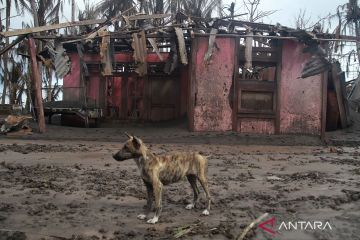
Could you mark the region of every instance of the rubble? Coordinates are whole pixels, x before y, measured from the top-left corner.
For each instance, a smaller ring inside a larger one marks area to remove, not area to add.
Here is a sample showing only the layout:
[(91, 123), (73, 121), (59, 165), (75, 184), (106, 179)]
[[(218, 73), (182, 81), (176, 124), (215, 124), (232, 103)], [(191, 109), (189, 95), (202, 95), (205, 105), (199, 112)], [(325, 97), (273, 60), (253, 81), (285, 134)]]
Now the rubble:
[(23, 134), (27, 134), (32, 132), (32, 129), (29, 124), (29, 120), (33, 118), (30, 116), (22, 115), (24, 116), (8, 115), (4, 120), (0, 122), (1, 124), (0, 133), (2, 134), (6, 134), (10, 132), (17, 132), (19, 131), (23, 133)]

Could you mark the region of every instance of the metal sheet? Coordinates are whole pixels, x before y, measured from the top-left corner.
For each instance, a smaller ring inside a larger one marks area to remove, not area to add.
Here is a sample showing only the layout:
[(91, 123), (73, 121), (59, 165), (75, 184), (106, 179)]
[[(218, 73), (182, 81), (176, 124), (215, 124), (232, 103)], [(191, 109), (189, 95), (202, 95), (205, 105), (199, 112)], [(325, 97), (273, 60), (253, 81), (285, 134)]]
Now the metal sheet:
[(49, 51), (52, 57), (53, 63), (54, 61), (55, 72), (58, 78), (64, 78), (69, 72), (71, 68), (71, 62), (69, 57), (66, 53), (64, 48), (63, 48), (62, 44), (58, 44), (60, 45), (57, 45), (55, 50), (49, 48)]

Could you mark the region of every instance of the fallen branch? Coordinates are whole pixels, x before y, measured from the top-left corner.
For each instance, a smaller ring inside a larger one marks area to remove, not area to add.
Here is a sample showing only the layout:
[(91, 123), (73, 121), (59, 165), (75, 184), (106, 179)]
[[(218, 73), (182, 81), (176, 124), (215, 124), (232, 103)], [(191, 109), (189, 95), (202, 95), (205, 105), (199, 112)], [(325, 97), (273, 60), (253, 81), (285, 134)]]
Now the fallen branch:
[(179, 227), (176, 229), (176, 233), (172, 236), (176, 239), (181, 237), (191, 232), (194, 228), (198, 226), (198, 224), (193, 224), (191, 225), (187, 225), (180, 227)]
[(268, 213), (265, 213), (259, 217), (249, 224), (245, 229), (241, 235), (239, 234), (237, 238), (235, 239), (238, 240), (243, 240), (248, 232), (257, 224), (262, 221), (262, 220), (268, 216)]

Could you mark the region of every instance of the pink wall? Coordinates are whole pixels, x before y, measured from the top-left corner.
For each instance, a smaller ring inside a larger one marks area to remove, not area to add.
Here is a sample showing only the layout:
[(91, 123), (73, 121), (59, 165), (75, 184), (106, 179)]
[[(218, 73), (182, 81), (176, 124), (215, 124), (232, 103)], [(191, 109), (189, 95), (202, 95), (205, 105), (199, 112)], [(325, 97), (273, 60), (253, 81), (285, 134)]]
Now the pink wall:
[[(180, 100), (180, 115), (182, 116), (186, 114), (187, 112), (188, 97), (189, 73), (189, 65), (186, 66), (181, 68), (180, 76), (181, 80), (180, 88), (181, 93)], [(191, 65), (191, 61), (189, 61), (190, 63)]]
[(193, 49), (193, 64), (191, 87), (192, 89), (191, 94), (195, 94), (189, 98), (194, 100), (192, 113), (189, 114), (190, 120), (191, 129), (195, 131), (226, 131), (232, 129), (232, 110), (229, 103), (229, 96), (230, 88), (232, 84), (234, 68), (234, 60), (235, 38), (225, 38), (217, 37), (216, 42), (218, 49), (215, 46), (209, 65), (205, 64), (203, 60), (208, 47), (209, 37), (196, 37), (197, 45), (197, 49)]
[(87, 96), (89, 101), (94, 103), (98, 106), (100, 102), (100, 78), (98, 74), (91, 73), (93, 74), (90, 74), (87, 87)]
[(280, 133), (296, 133), (320, 135), (321, 129), (321, 117), (322, 95), (322, 79), (321, 74), (303, 79), (299, 78), (304, 65), (311, 56), (302, 52), (304, 45), (298, 43), (294, 41), (284, 41), (282, 55), (282, 68), (280, 88), (281, 99), (280, 102)]
[(79, 101), (80, 99), (80, 66), (79, 57), (77, 53), (70, 53), (68, 54), (71, 60), (71, 68), (70, 73), (65, 76), (63, 80), (63, 90), (64, 88), (63, 95), (63, 100), (66, 101)]

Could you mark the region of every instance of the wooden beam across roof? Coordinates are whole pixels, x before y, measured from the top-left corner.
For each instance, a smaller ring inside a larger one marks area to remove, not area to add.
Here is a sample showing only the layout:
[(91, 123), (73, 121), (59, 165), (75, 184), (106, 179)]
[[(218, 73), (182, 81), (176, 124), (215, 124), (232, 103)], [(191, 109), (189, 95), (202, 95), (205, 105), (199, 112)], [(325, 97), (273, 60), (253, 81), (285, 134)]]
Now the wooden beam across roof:
[(105, 23), (108, 20), (104, 19), (94, 19), (92, 20), (86, 20), (82, 21), (70, 22), (63, 23), (50, 25), (37, 27), (32, 28), (28, 28), (11, 31), (4, 32), (0, 32), (0, 35), (4, 37), (9, 37), (23, 35), (40, 32), (52, 30), (69, 27), (80, 26), (86, 25), (101, 24)]
[(172, 15), (170, 14), (154, 14), (150, 15), (140, 14), (142, 15), (137, 15), (127, 16), (128, 20), (132, 21), (135, 20), (144, 20), (151, 19), (164, 18), (169, 17)]

